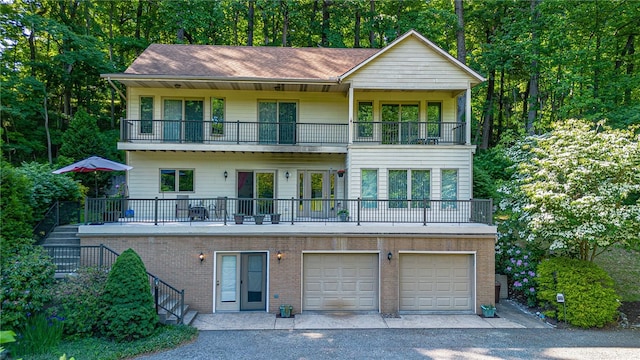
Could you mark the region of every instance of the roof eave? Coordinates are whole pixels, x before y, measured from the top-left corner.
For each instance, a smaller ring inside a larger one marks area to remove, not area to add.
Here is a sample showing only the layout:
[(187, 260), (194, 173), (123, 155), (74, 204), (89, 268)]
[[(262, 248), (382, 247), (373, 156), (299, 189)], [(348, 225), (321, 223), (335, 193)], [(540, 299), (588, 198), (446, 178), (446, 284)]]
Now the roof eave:
[(200, 82), (222, 82), (245, 83), (269, 83), (280, 84), (284, 83), (293, 84), (308, 84), (335, 85), (340, 83), (339, 78), (317, 79), (295, 78), (269, 78), (247, 77), (233, 77), (193, 76), (159, 75), (144, 75), (120, 73), (109, 73), (105, 74), (101, 74), (100, 77), (106, 79), (120, 81), (134, 80), (137, 81), (177, 81)]

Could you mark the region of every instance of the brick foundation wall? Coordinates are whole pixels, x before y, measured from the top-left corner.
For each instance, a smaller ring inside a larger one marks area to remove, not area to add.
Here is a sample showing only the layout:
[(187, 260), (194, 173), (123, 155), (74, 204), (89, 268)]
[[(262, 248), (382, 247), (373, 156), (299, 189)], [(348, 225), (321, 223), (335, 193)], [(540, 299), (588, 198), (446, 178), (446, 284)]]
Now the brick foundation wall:
[[(449, 235), (436, 237), (391, 235), (379, 236), (274, 236), (159, 236), (81, 237), (81, 245), (105, 245), (120, 253), (129, 248), (133, 249), (140, 255), (148, 271), (179, 289), (185, 289), (185, 302), (201, 313), (211, 313), (213, 309), (214, 287), (214, 253), (218, 251), (257, 252), (269, 252), (269, 287), (267, 291), (269, 298), (269, 312), (278, 312), (280, 304), (292, 304), (295, 313), (300, 312), (302, 297), (302, 265), (303, 251), (325, 251), (330, 252), (351, 251), (374, 252), (379, 253), (380, 283), (380, 313), (396, 313), (398, 309), (398, 278), (399, 252), (463, 252), (476, 254), (476, 312), (481, 313), (480, 304), (494, 303), (494, 254), (495, 236), (491, 235)], [(279, 263), (276, 254), (279, 250), (283, 254)], [(206, 257), (202, 263), (198, 255), (202, 252)], [(387, 259), (388, 251), (392, 253), (391, 263)]]

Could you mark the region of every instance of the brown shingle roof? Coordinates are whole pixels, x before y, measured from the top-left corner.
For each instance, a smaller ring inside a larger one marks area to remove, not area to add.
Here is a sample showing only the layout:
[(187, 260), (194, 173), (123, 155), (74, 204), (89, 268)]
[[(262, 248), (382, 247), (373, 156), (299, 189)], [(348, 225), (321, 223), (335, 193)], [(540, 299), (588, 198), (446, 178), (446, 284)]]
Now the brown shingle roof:
[(152, 44), (126, 69), (125, 74), (136, 75), (154, 75), (200, 77), (206, 78), (289, 79), (322, 80), (334, 80), (381, 50), (379, 49), (308, 48), (228, 46)]

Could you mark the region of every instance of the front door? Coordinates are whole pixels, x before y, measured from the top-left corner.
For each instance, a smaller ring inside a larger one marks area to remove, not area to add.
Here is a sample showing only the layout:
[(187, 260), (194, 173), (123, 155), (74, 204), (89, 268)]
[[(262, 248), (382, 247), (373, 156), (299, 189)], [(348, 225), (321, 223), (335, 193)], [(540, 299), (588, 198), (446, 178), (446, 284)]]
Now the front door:
[(257, 310), (266, 310), (266, 253), (221, 253), (217, 255), (216, 278), (216, 311), (234, 311)]

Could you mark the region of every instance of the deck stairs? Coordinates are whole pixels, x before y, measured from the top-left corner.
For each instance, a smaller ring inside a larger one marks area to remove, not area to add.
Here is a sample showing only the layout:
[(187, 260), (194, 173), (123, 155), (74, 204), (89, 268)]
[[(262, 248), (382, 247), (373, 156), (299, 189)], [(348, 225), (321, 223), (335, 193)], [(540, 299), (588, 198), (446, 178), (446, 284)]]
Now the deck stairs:
[[(80, 267), (81, 254), (80, 239), (77, 235), (79, 225), (63, 225), (55, 228), (40, 245), (47, 247), (60, 247), (61, 249), (54, 252), (53, 261), (57, 268), (55, 275), (56, 279), (61, 279), (74, 273)], [(179, 302), (167, 294), (158, 294), (158, 314), (160, 323), (167, 324), (178, 324), (178, 317), (171, 312), (180, 315)], [(191, 324), (199, 312), (189, 309), (189, 304), (184, 304), (184, 308), (181, 312), (184, 314), (182, 324), (191, 325)]]

